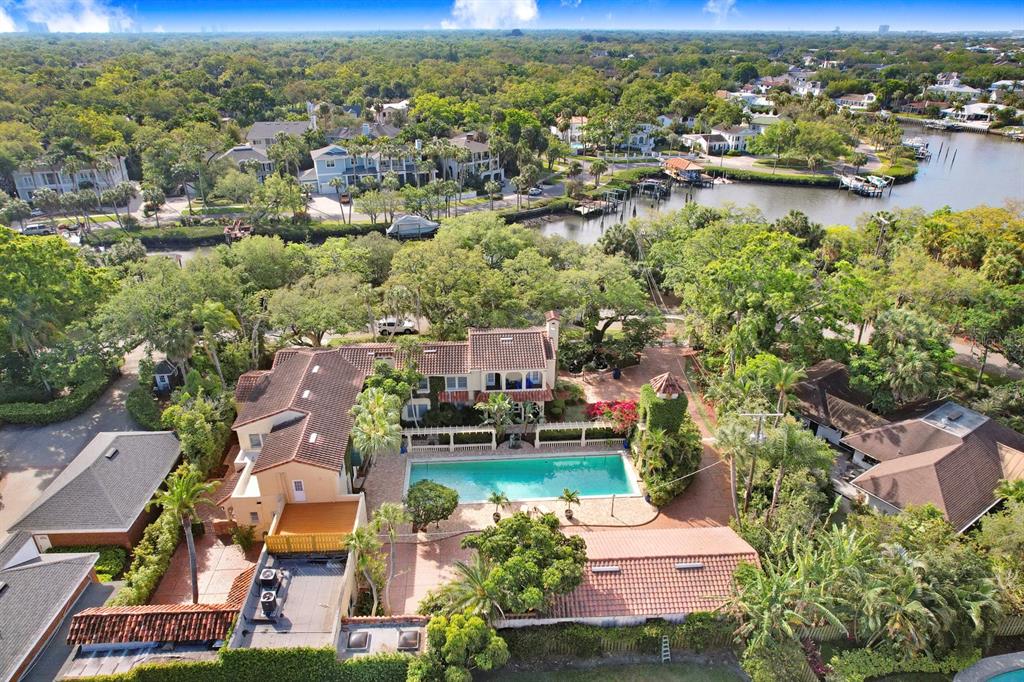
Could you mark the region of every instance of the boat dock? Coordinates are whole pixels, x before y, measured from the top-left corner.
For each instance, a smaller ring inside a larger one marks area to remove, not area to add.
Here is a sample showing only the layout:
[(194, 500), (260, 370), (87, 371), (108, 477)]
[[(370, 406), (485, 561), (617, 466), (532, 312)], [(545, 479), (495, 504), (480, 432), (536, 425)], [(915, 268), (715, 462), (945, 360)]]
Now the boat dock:
[(620, 201), (616, 199), (606, 200), (590, 199), (592, 200), (581, 200), (578, 206), (572, 210), (584, 217), (614, 213), (617, 211)]
[(670, 181), (665, 181), (653, 179), (645, 179), (638, 183), (635, 188), (639, 195), (655, 198), (662, 199), (668, 196), (671, 192), (671, 186)]
[(891, 188), (895, 180), (894, 176), (879, 176), (871, 175), (867, 176), (849, 175), (839, 175), (840, 184), (840, 188), (850, 191), (861, 196), (870, 197), (880, 197), (886, 188)]
[(928, 143), (920, 137), (916, 137), (912, 138), (904, 138), (901, 145), (914, 151), (915, 157), (919, 160), (926, 160), (932, 157), (932, 153), (928, 147)]

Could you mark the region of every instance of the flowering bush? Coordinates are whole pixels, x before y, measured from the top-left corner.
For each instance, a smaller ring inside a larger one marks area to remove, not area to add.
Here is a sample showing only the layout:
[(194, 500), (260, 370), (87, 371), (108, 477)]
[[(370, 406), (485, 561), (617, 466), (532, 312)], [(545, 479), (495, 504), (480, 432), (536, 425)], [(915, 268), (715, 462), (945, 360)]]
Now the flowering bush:
[(816, 642), (809, 638), (802, 638), (801, 643), (803, 650), (811, 669), (819, 679), (825, 679), (826, 675), (831, 672), (831, 667), (824, 663), (819, 649)]
[(607, 419), (614, 422), (614, 430), (620, 434), (628, 434), (638, 421), (637, 403), (633, 401), (600, 401), (587, 405), (587, 416), (591, 419)]

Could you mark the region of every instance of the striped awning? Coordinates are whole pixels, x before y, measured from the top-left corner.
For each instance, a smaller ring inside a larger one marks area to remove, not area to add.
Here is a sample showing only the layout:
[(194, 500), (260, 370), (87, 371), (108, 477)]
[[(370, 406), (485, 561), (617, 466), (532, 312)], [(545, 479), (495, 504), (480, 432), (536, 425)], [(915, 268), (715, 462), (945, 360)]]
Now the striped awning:
[(501, 391), (481, 391), (476, 394), (476, 403), (486, 402), (489, 396), (493, 394), (503, 393), (509, 397), (513, 402), (546, 402), (553, 399), (553, 393), (551, 389), (546, 388), (540, 389), (511, 390)]
[(470, 403), (470, 395), (468, 390), (461, 390), (459, 391), (441, 391), (437, 393), (438, 401), (448, 403)]

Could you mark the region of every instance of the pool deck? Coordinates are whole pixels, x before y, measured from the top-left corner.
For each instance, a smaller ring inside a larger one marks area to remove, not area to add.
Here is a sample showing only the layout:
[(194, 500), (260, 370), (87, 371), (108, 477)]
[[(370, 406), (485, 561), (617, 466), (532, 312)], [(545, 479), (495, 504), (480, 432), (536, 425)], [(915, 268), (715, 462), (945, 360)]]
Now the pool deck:
[(998, 675), (1004, 673), (1024, 670), (1024, 651), (981, 659), (983, 660), (958, 673), (954, 678), (954, 682), (985, 682)]

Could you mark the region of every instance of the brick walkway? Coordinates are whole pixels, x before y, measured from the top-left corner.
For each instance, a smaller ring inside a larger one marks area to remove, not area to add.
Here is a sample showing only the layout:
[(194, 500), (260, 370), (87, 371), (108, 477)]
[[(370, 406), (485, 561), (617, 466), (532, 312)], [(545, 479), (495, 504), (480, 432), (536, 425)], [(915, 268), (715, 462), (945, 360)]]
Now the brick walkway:
[[(231, 537), (218, 537), (213, 533), (212, 520), (220, 516), (219, 508), (211, 504), (199, 504), (198, 509), (204, 523), (205, 533), (195, 539), (198, 569), (199, 603), (224, 603), (233, 582), (242, 571), (255, 564), (263, 544), (257, 542), (247, 553), (243, 553), (240, 547), (231, 543)], [(175, 551), (168, 569), (150, 600), (154, 604), (191, 603), (191, 586), (187, 546), (183, 539)]]

